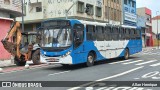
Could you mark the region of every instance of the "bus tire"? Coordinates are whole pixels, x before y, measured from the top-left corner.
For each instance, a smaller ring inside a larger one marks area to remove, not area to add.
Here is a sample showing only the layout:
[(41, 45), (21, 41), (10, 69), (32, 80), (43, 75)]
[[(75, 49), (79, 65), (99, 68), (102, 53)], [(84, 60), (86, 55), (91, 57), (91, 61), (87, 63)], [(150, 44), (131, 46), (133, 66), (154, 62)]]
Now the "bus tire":
[(129, 49), (125, 49), (124, 57), (122, 57), (126, 60), (129, 59), (130, 54), (129, 53)]
[(32, 60), (35, 65), (39, 65), (40, 63), (40, 50), (38, 49), (32, 53)]
[(95, 58), (93, 53), (91, 52), (90, 52), (87, 57), (87, 62), (86, 63), (87, 67), (90, 67), (94, 65), (94, 60)]
[(26, 62), (26, 61), (19, 60), (15, 55), (14, 62), (17, 66), (25, 66)]

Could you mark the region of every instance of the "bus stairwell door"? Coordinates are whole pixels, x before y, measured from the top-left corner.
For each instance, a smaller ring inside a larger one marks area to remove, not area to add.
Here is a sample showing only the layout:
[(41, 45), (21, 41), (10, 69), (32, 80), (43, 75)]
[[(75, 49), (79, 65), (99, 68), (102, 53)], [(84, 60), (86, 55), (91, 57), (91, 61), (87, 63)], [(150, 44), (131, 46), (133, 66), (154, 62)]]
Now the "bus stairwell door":
[(84, 40), (84, 25), (82, 24), (75, 24), (73, 28), (73, 36), (74, 44), (73, 42), (74, 46), (73, 44), (74, 48), (73, 46), (74, 52), (73, 60), (74, 58), (73, 62), (76, 64), (84, 62), (84, 42), (83, 44)]

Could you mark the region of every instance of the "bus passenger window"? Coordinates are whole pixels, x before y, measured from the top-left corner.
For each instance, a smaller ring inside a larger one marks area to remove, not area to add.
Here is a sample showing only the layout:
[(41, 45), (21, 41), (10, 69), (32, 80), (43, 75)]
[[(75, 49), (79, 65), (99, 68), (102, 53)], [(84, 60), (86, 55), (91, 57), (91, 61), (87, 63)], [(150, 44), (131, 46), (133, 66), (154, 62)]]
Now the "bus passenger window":
[(112, 40), (111, 39), (111, 35), (112, 37), (111, 33), (112, 35), (111, 31), (112, 33), (111, 26), (106, 26), (104, 32), (104, 36), (106, 41)]
[(123, 40), (123, 31), (122, 27), (119, 27), (119, 40)]
[(136, 34), (137, 38), (137, 39), (141, 39), (141, 37), (140, 30), (136, 30), (137, 36)]
[(115, 27), (114, 32), (114, 40), (119, 40), (119, 28), (117, 27)]
[(104, 35), (104, 30), (103, 26), (96, 26), (96, 30), (97, 36), (96, 37), (97, 41), (103, 41), (104, 40), (104, 36), (103, 33)]
[(132, 39), (134, 39), (132, 40), (136, 39), (135, 34), (135, 29), (131, 29), (131, 35), (132, 33), (131, 38)]
[(87, 40), (92, 41), (96, 40), (96, 39), (95, 26), (91, 25), (86, 25), (87, 33), (86, 31), (87, 35), (85, 36), (87, 36)]

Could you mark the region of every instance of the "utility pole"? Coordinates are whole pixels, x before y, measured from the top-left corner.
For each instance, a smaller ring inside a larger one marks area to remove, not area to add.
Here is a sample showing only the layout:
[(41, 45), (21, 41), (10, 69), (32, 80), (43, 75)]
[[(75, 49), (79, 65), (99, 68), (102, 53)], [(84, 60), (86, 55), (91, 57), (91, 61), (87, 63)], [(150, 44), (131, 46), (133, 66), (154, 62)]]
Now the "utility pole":
[(65, 14), (67, 16), (65, 16), (67, 20), (68, 18), (68, 13), (73, 6), (77, 3), (77, 0), (71, 5), (71, 7), (70, 8), (65, 10)]
[(24, 32), (24, 4), (23, 0), (21, 1), (22, 5), (22, 32)]
[(159, 11), (156, 12), (157, 18), (157, 38), (158, 48), (159, 50), (159, 37), (158, 24), (158, 13)]

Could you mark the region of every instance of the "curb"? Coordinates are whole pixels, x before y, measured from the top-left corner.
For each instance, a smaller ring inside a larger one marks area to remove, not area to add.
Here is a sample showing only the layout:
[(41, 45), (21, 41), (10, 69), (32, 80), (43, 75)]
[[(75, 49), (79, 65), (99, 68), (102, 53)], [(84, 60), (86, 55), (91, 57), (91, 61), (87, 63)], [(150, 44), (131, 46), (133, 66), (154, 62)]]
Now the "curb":
[(0, 66), (0, 68), (4, 68), (11, 67), (17, 66), (15, 64), (11, 64), (11, 65)]

